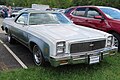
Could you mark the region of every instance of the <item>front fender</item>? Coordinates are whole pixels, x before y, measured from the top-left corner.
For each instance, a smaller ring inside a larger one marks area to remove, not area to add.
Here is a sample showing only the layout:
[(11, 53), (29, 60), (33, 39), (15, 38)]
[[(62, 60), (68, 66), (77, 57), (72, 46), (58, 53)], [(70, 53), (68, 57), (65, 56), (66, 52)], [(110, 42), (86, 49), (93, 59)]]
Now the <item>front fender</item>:
[(46, 42), (41, 39), (40, 39), (36, 37), (32, 36), (29, 41), (29, 49), (31, 50), (30, 47), (31, 49), (31, 44), (30, 43), (34, 43), (38, 45), (41, 50), (43, 55), (45, 59), (49, 59), (50, 53), (50, 48), (49, 43)]

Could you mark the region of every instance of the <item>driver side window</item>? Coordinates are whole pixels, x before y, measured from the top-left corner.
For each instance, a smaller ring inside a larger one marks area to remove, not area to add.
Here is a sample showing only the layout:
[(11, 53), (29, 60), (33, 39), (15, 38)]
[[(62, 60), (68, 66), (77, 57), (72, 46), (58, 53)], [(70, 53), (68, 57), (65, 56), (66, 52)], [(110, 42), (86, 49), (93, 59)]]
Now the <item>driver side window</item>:
[(26, 25), (28, 21), (28, 13), (24, 13), (18, 17), (16, 21), (16, 23), (24, 25)]

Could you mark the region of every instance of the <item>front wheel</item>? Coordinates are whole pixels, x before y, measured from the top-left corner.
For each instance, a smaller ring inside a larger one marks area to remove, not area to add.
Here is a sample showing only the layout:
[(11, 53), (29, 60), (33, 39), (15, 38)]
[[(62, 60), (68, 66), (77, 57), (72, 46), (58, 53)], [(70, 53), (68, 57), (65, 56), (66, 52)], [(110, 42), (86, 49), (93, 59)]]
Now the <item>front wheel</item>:
[(112, 33), (115, 38), (114, 39), (114, 44), (117, 48), (118, 46), (118, 52), (120, 52), (120, 35), (117, 33)]
[(34, 45), (33, 50), (33, 55), (34, 61), (37, 66), (43, 66), (45, 63), (44, 58), (40, 49), (37, 45)]

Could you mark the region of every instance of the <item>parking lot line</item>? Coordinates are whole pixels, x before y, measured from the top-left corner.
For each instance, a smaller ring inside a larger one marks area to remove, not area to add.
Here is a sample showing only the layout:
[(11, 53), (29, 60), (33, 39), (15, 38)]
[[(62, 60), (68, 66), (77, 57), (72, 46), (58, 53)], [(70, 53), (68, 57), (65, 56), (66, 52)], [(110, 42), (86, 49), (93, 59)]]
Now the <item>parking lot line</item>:
[(10, 48), (1, 40), (0, 39), (0, 43), (4, 44), (3, 45), (10, 53), (18, 62), (24, 69), (28, 69), (28, 67), (20, 60)]

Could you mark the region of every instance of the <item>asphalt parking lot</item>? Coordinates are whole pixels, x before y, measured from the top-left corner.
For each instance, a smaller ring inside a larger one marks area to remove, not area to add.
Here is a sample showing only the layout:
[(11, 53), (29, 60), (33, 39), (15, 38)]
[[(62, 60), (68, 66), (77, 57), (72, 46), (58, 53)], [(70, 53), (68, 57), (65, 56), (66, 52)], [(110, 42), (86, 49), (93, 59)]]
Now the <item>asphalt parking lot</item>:
[[(7, 42), (7, 37), (6, 33), (1, 30), (1, 27), (0, 29), (0, 70), (5, 70), (19, 68), (29, 68), (29, 67), (34, 65), (33, 58), (32, 60), (32, 55), (28, 49), (19, 43), (15, 44), (9, 44), (8, 40)], [(3, 19), (0, 18), (0, 26), (1, 24)]]

